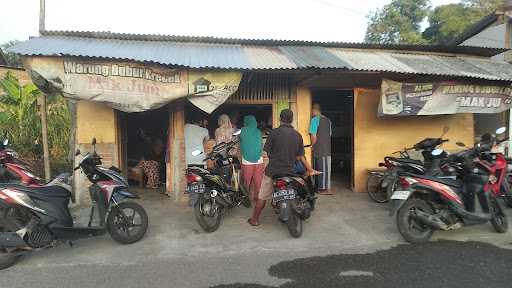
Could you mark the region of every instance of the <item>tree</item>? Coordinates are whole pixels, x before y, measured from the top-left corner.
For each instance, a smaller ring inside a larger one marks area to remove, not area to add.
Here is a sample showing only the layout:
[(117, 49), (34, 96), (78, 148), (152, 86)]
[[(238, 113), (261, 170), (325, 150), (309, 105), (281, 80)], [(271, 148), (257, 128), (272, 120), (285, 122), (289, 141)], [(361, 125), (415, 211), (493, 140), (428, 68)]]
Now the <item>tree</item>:
[(22, 67), (22, 63), (21, 59), (18, 55), (13, 53), (7, 52), (7, 49), (19, 43), (20, 41), (15, 40), (11, 40), (0, 45), (0, 48), (3, 52), (5, 56), (7, 62), (9, 66), (16, 67)]
[[(429, 0), (393, 0), (390, 4), (386, 5), (382, 8), (370, 14), (365, 39), (366, 42), (387, 43), (416, 44), (443, 44), (465, 31), (469, 27), (485, 16), (502, 9), (505, 0), (464, 0), (460, 3), (439, 6), (431, 10)], [(428, 15), (428, 26), (422, 33), (421, 28), (421, 24)]]
[(462, 0), (462, 4), (468, 7), (477, 9), (481, 12), (482, 16), (484, 16), (493, 13), (498, 10), (502, 10), (502, 8), (504, 5), (505, 0)]
[[(35, 85), (31, 83), (25, 85), (21, 85), (16, 77), (8, 72), (3, 79), (0, 79), (0, 87), (6, 93), (0, 97), (0, 131), (5, 134), (0, 136), (9, 139), (12, 146), (22, 157), (30, 159), (39, 159), (42, 154), (41, 123), (37, 100), (41, 93)], [(67, 159), (69, 148), (68, 143), (71, 121), (65, 100), (60, 96), (48, 97), (48, 134), (50, 150), (50, 154), (57, 170), (68, 167)]]
[(365, 37), (365, 42), (382, 43), (397, 43), (420, 44), (426, 42), (421, 35), (421, 23), (428, 14), (430, 4), (430, 0), (394, 0), (389, 4), (385, 5), (382, 9), (378, 9), (369, 15), (368, 20), (368, 25)]
[(465, 31), (468, 27), (477, 22), (486, 14), (483, 10), (460, 3), (461, 4), (453, 4), (438, 6), (430, 14), (428, 18), (429, 26), (422, 34), (427, 41), (432, 44), (444, 44)]

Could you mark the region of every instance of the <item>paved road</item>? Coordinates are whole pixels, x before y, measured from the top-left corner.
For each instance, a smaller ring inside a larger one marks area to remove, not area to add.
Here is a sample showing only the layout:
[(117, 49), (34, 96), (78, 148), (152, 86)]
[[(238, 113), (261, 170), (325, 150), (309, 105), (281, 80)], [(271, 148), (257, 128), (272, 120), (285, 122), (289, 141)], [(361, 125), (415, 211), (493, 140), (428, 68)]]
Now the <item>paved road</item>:
[[(389, 249), (360, 254), (341, 254), (298, 258), (302, 255), (271, 253), (250, 253), (212, 257), (201, 259), (196, 256), (192, 259), (182, 258), (171, 261), (150, 260), (139, 263), (110, 264), (104, 263), (90, 264), (22, 265), (16, 266), (0, 273), (1, 287), (127, 287), (204, 287), (227, 288), (250, 287), (260, 288), (267, 287), (439, 287), (512, 287), (512, 250), (505, 249), (479, 242), (437, 241), (428, 244), (415, 246), (402, 244)], [(358, 250), (368, 250), (359, 246)]]

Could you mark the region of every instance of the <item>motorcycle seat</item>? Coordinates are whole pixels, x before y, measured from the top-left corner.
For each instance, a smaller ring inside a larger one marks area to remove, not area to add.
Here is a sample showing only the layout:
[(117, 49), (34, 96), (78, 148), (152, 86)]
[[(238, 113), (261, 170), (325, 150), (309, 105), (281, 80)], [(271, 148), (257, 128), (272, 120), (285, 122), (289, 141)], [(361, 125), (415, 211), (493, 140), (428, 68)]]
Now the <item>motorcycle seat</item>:
[(450, 186), (458, 188), (461, 188), (463, 185), (462, 181), (449, 178), (444, 178), (426, 175), (415, 175), (415, 177), (430, 180), (444, 184)]
[(408, 164), (412, 164), (423, 165), (422, 161), (414, 159), (406, 158), (401, 158), (389, 157), (389, 159), (398, 162)]
[(53, 185), (37, 187), (29, 187), (21, 185), (10, 185), (5, 187), (11, 187), (21, 192), (27, 193), (30, 197), (31, 196), (38, 198), (46, 198), (50, 197), (57, 198), (70, 198), (72, 193), (63, 187), (57, 185)]

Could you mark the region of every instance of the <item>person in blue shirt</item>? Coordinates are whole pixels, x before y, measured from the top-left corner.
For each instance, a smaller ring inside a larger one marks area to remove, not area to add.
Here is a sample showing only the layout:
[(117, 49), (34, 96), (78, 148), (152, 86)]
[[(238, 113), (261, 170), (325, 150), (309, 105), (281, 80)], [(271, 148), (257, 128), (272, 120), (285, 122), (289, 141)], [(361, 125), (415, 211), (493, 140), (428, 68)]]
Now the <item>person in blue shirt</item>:
[(322, 195), (332, 195), (330, 177), (331, 179), (331, 134), (332, 136), (331, 121), (321, 113), (321, 108), (319, 104), (313, 104), (312, 113), (313, 116), (311, 120), (309, 132), (310, 133), (313, 156), (313, 168), (317, 171), (323, 172), (321, 174), (316, 176), (316, 182), (318, 186), (318, 193)]

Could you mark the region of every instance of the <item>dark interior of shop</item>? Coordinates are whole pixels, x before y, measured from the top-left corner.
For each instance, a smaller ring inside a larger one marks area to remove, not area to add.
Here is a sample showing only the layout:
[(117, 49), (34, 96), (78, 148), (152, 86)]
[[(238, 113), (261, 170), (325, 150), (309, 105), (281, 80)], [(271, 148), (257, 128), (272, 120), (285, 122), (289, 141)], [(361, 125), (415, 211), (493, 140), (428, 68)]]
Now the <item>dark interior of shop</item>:
[(167, 105), (158, 109), (137, 113), (124, 113), (125, 130), (123, 134), (126, 135), (126, 154), (127, 172), (130, 182), (136, 182), (137, 185), (146, 186), (148, 180), (146, 175), (144, 175), (139, 167), (136, 167), (142, 159), (147, 160), (155, 160), (158, 164), (158, 181), (161, 188), (165, 183), (165, 150), (168, 132), (169, 114), (169, 109)]
[(215, 130), (218, 126), (218, 119), (220, 115), (227, 114), (230, 118), (232, 123), (234, 123), (239, 130), (243, 125), (243, 118), (247, 115), (252, 115), (256, 117), (258, 125), (262, 132), (269, 132), (272, 127), (272, 105), (256, 105), (228, 104), (222, 105), (210, 114), (206, 114), (192, 104), (188, 103), (185, 110), (186, 118), (194, 117), (198, 117), (202, 119), (206, 119), (207, 123), (206, 127), (210, 133), (210, 137), (213, 138)]
[(329, 118), (332, 124), (332, 136), (331, 140), (332, 144), (332, 165), (332, 180), (341, 182), (347, 187), (351, 187), (353, 152), (353, 90), (342, 90), (320, 89), (318, 90), (313, 90), (313, 103), (317, 103), (321, 106), (322, 114)]

